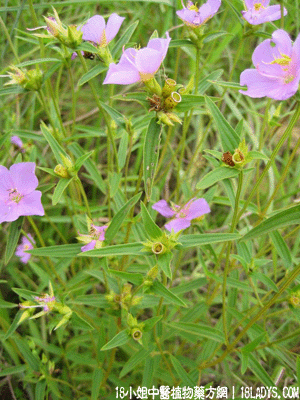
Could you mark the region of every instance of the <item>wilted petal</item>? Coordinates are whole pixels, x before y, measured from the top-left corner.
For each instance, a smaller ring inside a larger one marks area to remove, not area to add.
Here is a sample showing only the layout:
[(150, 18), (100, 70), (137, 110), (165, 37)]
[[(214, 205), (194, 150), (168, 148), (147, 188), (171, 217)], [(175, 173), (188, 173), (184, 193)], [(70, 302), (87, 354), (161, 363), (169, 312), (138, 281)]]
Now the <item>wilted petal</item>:
[(25, 195), (35, 190), (38, 185), (38, 180), (35, 174), (35, 168), (36, 164), (33, 162), (21, 162), (23, 163), (18, 163), (11, 166), (10, 169), (11, 176), (14, 183), (14, 188), (16, 188), (20, 194)]
[(125, 18), (123, 17), (118, 16), (116, 13), (112, 13), (107, 22), (105, 30), (106, 34), (107, 43), (108, 43), (115, 37), (119, 30), (121, 26), (121, 25)]
[(175, 213), (174, 210), (172, 210), (166, 201), (167, 200), (160, 200), (152, 206), (153, 209), (157, 211), (162, 215), (167, 218), (168, 218), (172, 217)]
[(39, 191), (34, 191), (24, 196), (21, 201), (17, 204), (19, 212), (19, 215), (36, 215), (43, 216), (45, 213), (42, 205), (41, 200), (42, 193)]
[(23, 146), (23, 144), (22, 140), (17, 136), (15, 135), (11, 137), (11, 143), (12, 143), (19, 147), (20, 148), (24, 147)]
[(171, 220), (169, 223), (165, 224), (165, 228), (170, 232), (172, 232), (172, 230), (176, 233), (182, 230), (187, 228), (191, 225), (191, 221), (187, 219), (183, 218), (178, 218)]
[(83, 252), (87, 251), (92, 250), (95, 248), (96, 244), (96, 240), (92, 240), (91, 242), (86, 245), (82, 247), (81, 246), (81, 251)]
[(201, 199), (196, 199), (189, 207), (186, 218), (190, 220), (197, 218), (205, 214), (210, 212), (210, 208), (207, 202), (204, 198), (199, 198)]

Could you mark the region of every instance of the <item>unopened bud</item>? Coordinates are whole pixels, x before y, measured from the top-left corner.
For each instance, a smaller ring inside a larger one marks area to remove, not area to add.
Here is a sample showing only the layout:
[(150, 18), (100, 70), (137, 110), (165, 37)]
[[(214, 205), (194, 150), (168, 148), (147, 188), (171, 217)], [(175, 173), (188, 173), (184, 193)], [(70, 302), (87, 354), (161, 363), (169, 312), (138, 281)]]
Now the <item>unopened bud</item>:
[(70, 178), (70, 175), (67, 168), (60, 164), (58, 164), (54, 169), (55, 174), (62, 178)]

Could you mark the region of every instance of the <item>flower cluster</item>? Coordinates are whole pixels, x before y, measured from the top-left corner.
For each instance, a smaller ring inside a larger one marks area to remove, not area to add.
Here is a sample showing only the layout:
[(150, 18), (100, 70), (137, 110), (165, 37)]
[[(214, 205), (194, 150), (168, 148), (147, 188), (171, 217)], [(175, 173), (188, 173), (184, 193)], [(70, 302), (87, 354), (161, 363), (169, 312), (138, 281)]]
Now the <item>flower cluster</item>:
[(17, 248), (15, 255), (19, 257), (22, 263), (27, 264), (30, 258), (31, 258), (31, 254), (30, 254), (25, 251), (33, 249), (33, 245), (35, 242), (31, 234), (27, 234), (27, 237), (25, 236), (22, 237), (22, 239), (21, 243)]
[(176, 12), (179, 18), (184, 21), (184, 23), (190, 27), (195, 28), (199, 27), (205, 23), (216, 14), (221, 5), (221, 0), (209, 0), (199, 8), (193, 2), (189, 0), (186, 7), (183, 4), (183, 9)]

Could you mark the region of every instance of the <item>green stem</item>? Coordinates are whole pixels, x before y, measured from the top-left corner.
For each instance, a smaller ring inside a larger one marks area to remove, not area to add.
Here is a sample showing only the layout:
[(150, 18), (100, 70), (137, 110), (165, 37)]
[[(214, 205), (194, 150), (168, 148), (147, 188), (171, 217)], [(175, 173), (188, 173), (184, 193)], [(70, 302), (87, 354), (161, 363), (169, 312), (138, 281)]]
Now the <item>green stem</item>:
[(88, 215), (89, 218), (92, 219), (91, 211), (90, 210), (88, 200), (84, 189), (81, 181), (77, 176), (76, 183), (78, 184), (80, 192), (81, 192), (82, 196), (84, 202), (86, 207), (86, 211)]

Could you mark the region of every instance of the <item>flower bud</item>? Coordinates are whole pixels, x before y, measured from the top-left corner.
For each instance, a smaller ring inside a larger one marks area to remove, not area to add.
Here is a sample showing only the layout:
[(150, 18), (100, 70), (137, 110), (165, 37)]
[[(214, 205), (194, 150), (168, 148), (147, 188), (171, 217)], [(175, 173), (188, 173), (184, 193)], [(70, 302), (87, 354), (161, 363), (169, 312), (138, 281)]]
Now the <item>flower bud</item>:
[(155, 78), (151, 77), (151, 79), (145, 80), (143, 80), (144, 83), (147, 88), (150, 92), (151, 93), (155, 94), (159, 96), (161, 96), (162, 92), (161, 86), (158, 83)]
[(174, 113), (167, 112), (169, 113), (166, 114), (170, 120), (178, 123), (182, 124), (182, 120)]
[(170, 78), (166, 79), (164, 86), (162, 90), (162, 96), (165, 98), (169, 97), (171, 94), (175, 89), (176, 85), (176, 81)]
[(181, 95), (177, 92), (172, 92), (170, 96), (165, 99), (164, 104), (164, 109), (167, 111), (173, 109), (177, 104), (181, 102)]
[(65, 43), (66, 45), (67, 46), (73, 49), (74, 49), (80, 45), (82, 41), (82, 38), (83, 32), (79, 30), (77, 30), (76, 26), (72, 25), (73, 26), (68, 26), (67, 33), (67, 39)]
[(171, 120), (166, 113), (165, 113), (161, 111), (160, 110), (157, 114), (158, 120), (158, 124), (164, 124), (170, 126), (174, 126), (174, 125)]
[(54, 168), (54, 172), (57, 173), (55, 174), (62, 178), (69, 178), (71, 177), (69, 173), (67, 168), (60, 164), (59, 164)]

